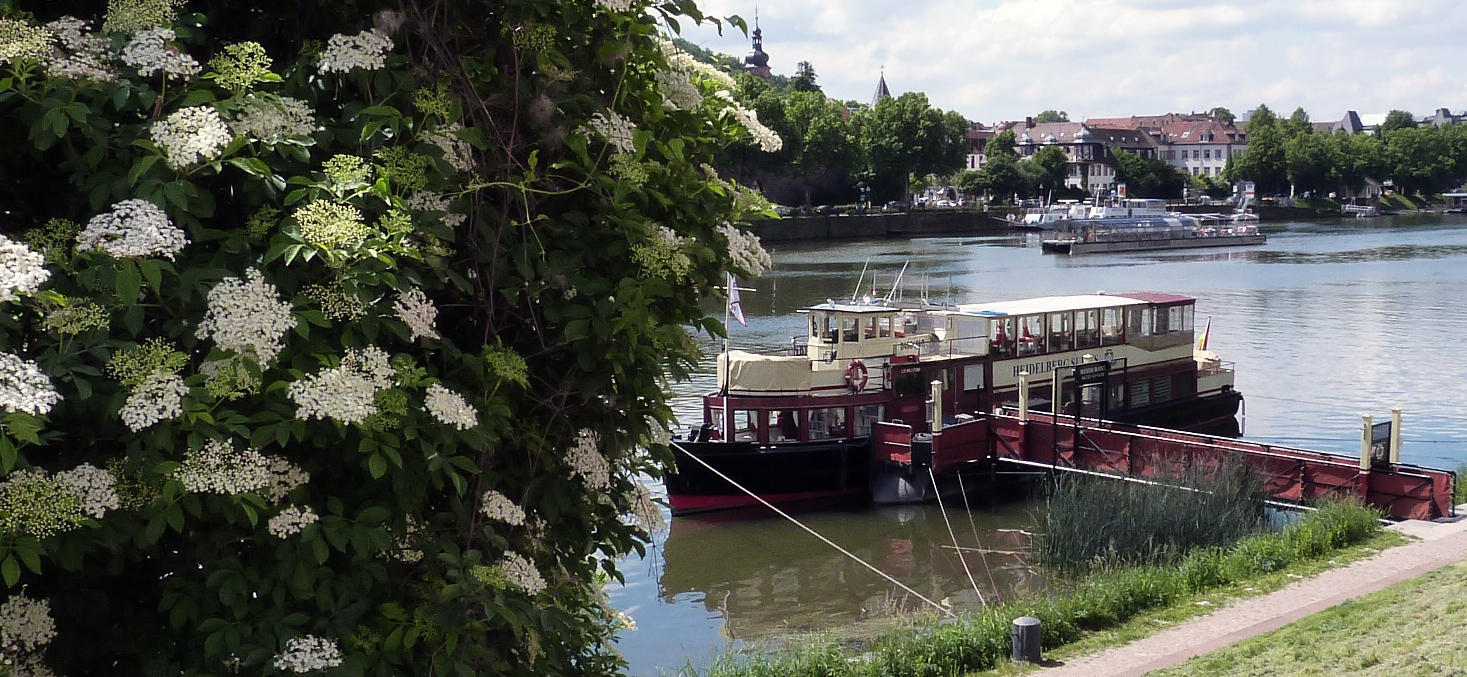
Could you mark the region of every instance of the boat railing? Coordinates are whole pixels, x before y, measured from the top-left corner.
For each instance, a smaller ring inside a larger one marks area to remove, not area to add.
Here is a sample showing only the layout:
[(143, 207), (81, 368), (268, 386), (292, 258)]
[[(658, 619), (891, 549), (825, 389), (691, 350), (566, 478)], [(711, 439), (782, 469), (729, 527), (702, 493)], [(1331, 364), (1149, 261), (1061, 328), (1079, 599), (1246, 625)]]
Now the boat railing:
[(1199, 365), (1198, 376), (1212, 376), (1230, 373), (1234, 373), (1235, 369), (1235, 362), (1231, 361), (1221, 361), (1219, 362)]
[(974, 337), (943, 340), (931, 340), (916, 342), (909, 344), (916, 349), (919, 358), (949, 357), (961, 356), (984, 355), (988, 353), (989, 339), (987, 335)]

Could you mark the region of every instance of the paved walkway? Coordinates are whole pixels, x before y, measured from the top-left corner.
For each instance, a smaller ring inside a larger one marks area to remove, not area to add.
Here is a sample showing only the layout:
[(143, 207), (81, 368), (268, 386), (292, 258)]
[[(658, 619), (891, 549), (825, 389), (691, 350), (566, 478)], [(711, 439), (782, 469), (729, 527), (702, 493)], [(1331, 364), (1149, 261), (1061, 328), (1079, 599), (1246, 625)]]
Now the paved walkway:
[(1250, 637), (1271, 631), (1298, 619), (1400, 582), (1467, 559), (1467, 518), (1453, 523), (1405, 522), (1387, 527), (1421, 539), (1297, 582), (1267, 595), (1239, 600), (1208, 615), (1187, 621), (1131, 644), (1080, 657), (1029, 673), (1039, 677), (1138, 677), (1150, 671), (1168, 667)]

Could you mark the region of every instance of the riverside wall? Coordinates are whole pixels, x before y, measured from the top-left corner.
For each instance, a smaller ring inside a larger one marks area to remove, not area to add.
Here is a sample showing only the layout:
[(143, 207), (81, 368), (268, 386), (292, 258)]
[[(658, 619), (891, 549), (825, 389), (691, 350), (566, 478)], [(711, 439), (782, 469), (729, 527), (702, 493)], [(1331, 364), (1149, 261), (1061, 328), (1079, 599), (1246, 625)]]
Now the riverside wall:
[(1008, 232), (1009, 226), (1000, 212), (962, 211), (918, 211), (900, 213), (859, 215), (797, 216), (751, 222), (747, 227), (765, 243), (801, 241), (844, 241), (848, 240), (937, 236), (990, 235)]

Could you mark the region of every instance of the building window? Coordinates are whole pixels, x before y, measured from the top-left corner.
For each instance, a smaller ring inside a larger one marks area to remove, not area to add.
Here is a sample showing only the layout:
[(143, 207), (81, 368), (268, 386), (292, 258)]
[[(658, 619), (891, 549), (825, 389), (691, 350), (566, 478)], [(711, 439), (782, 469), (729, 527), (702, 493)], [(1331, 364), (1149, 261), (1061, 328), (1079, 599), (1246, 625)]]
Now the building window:
[(1208, 149), (1203, 151), (1203, 159), (1211, 159), (1211, 151), (1212, 150)]
[(1176, 151), (1173, 149), (1167, 151), (1167, 160), (1176, 160)]

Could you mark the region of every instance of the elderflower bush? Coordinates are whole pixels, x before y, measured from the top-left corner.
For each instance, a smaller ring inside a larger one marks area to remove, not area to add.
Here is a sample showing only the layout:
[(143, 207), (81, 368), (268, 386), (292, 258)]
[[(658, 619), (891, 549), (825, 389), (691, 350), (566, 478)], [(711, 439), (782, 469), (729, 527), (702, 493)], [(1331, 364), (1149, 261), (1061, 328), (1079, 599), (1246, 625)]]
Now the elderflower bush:
[[(657, 34), (658, 18), (703, 21), (692, 3), (653, 5), (631, 0), (439, 1), (361, 17), (326, 0), (242, 3), (213, 0), (110, 0), (105, 16), (72, 15), (81, 4), (18, 0), (0, 7), (0, 124), (17, 132), (0, 159), (0, 463), (0, 674), (606, 674), (623, 665), (609, 643), (630, 622), (606, 608), (601, 582), (616, 576), (616, 557), (642, 548), (664, 517), (639, 477), (659, 475), (670, 463), (666, 382), (686, 375), (698, 355), (688, 332), (722, 332), (699, 308), (727, 274), (758, 275), (770, 258), (739, 223), (767, 204), (708, 166), (731, 143), (777, 148), (779, 138), (726, 98), (728, 75), (688, 59)], [(311, 41), (297, 45), (276, 33), (274, 25), (305, 26)], [(484, 31), (485, 15), (505, 25)]]

